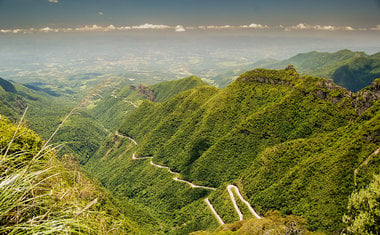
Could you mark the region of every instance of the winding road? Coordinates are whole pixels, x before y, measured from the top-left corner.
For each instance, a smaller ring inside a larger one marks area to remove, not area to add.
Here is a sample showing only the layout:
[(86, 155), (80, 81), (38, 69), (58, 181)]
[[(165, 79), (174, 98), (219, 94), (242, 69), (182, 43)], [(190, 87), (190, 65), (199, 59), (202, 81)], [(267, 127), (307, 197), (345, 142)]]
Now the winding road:
[(136, 146), (138, 145), (136, 141), (132, 138), (128, 136), (125, 136), (120, 133), (117, 131), (116, 131), (115, 135), (119, 137), (126, 138), (127, 138), (133, 142)]
[[(247, 206), (249, 210), (257, 219), (261, 219), (261, 218), (255, 211), (249, 203), (249, 202), (244, 199), (240, 192), (238, 187), (234, 185), (229, 185), (226, 187), (236, 212), (239, 216), (239, 220), (243, 220), (243, 215), (237, 204), (233, 191), (234, 190), (239, 199)], [(136, 153), (133, 153), (132, 158), (132, 160), (136, 160), (151, 159), (150, 164), (153, 166), (163, 169), (167, 169), (169, 173), (176, 175), (172, 178), (175, 181), (188, 184), (191, 188), (200, 188), (210, 190), (216, 190), (216, 188), (198, 185), (192, 183), (192, 182), (177, 178), (180, 174), (177, 172), (172, 171), (169, 167), (156, 164), (152, 161), (153, 157), (151, 156), (140, 157), (136, 157)], [(220, 225), (224, 225), (225, 223), (224, 222), (215, 209), (209, 200), (209, 198), (206, 198), (205, 201), (208, 206)], [(117, 131), (115, 135), (120, 137), (127, 138), (133, 142), (136, 146), (138, 145), (136, 141), (132, 138), (128, 136), (125, 136), (121, 134)]]
[(243, 215), (240, 210), (237, 204), (233, 194), (232, 189), (234, 189), (236, 194), (237, 194), (239, 198), (242, 202), (246, 204), (249, 210), (257, 219), (261, 219), (261, 217), (257, 214), (249, 203), (249, 202), (244, 199), (240, 193), (238, 187), (237, 187), (233, 185), (228, 185), (227, 188), (229, 195), (233, 203), (235, 209), (239, 215), (240, 220), (243, 220)]

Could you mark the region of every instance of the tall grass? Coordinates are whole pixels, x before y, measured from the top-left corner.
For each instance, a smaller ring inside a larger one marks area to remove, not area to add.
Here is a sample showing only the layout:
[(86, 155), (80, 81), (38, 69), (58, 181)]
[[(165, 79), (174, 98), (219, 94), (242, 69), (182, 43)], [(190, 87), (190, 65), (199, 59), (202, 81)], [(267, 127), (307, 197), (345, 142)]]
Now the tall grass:
[(120, 234), (133, 232), (131, 224), (125, 219), (108, 199), (108, 195), (81, 173), (75, 158), (69, 155), (64, 156), (62, 161), (57, 159), (56, 150), (59, 146), (53, 147), (42, 141), (22, 124), (22, 117), (17, 128), (4, 118), (0, 118), (0, 234)]
[[(57, 185), (62, 183), (61, 175), (64, 169), (59, 169), (58, 164), (54, 164), (54, 149), (51, 148), (35, 153), (27, 151), (23, 151), (10, 153), (11, 146), (20, 131), (20, 137), (26, 129), (21, 127), (23, 115), (4, 153), (0, 157), (0, 228), (0, 233), (5, 234), (16, 234), (23, 233), (27, 234), (69, 233), (85, 234), (92, 233), (92, 229), (86, 223), (82, 223), (79, 218), (75, 216), (76, 208), (71, 205), (69, 206), (63, 200), (65, 195), (59, 197), (59, 191)], [(8, 123), (9, 128), (13, 126)]]

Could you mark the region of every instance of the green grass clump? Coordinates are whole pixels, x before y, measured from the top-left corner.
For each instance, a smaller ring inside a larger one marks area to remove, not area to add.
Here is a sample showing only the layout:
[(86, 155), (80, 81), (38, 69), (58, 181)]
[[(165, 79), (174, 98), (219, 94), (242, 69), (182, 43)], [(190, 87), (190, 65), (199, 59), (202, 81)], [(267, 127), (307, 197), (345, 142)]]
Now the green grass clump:
[(108, 194), (100, 188), (79, 171), (78, 164), (72, 157), (66, 155), (62, 161), (57, 159), (56, 150), (50, 147), (43, 148), (44, 143), (38, 136), (21, 124), (17, 128), (2, 116), (0, 122), (0, 149), (2, 149), (0, 156), (0, 234), (55, 234), (59, 233), (86, 234), (112, 234), (129, 233), (137, 230), (119, 211), (113, 204)]

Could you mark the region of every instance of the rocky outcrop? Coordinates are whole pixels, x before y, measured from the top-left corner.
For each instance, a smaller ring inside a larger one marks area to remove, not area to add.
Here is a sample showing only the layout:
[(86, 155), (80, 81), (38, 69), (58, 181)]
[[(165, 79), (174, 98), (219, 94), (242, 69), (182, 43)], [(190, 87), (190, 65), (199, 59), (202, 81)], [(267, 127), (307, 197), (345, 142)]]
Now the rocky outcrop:
[(155, 99), (153, 92), (149, 87), (142, 84), (141, 83), (138, 87), (138, 94), (142, 95), (146, 95), (149, 100), (153, 102)]

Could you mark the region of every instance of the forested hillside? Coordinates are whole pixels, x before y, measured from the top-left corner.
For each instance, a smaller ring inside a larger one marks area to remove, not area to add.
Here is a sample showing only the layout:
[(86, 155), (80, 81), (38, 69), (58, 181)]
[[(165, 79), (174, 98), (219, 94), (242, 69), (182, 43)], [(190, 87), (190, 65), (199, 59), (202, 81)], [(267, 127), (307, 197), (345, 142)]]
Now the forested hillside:
[[(225, 223), (239, 220), (226, 193), (226, 185), (232, 183), (237, 184), (249, 201), (262, 215), (271, 210), (277, 210), (284, 214), (292, 214), (304, 217), (310, 229), (337, 232), (345, 228), (341, 218), (346, 211), (349, 195), (355, 190), (365, 187), (379, 171), (378, 155), (364, 167), (359, 167), (366, 158), (375, 152), (379, 145), (379, 81), (357, 93), (352, 93), (325, 79), (298, 74), (292, 66), (284, 70), (272, 70), (258, 69), (243, 74), (233, 83), (222, 90), (206, 85), (185, 91), (163, 102), (146, 101), (127, 117), (118, 131), (124, 138), (116, 135), (107, 140), (86, 166), (90, 173), (97, 176), (102, 183), (121, 198), (127, 198), (148, 208), (166, 232), (181, 233), (217, 227), (217, 222), (202, 199), (208, 196)], [(152, 163), (170, 167), (171, 171), (180, 172), (180, 177), (199, 185), (217, 187), (216, 191), (190, 188), (183, 183), (172, 181), (171, 173), (148, 164), (150, 160), (133, 160), (132, 155), (136, 150), (136, 157), (152, 156)], [(137, 140), (137, 147), (125, 136)]]
[[(39, 159), (35, 169), (42, 171), (52, 164), (44, 178), (62, 171), (64, 178), (52, 178), (67, 186), (52, 185), (49, 180), (41, 192), (57, 190), (58, 194), (52, 197), (62, 197), (62, 190), (73, 190), (65, 187), (82, 187), (66, 201), (53, 205), (54, 209), (47, 209), (53, 204), (44, 201), (48, 214), (63, 207), (71, 208), (74, 198), (82, 198), (77, 208), (88, 206), (92, 208), (95, 195), (100, 195), (96, 200), (98, 211), (112, 211), (108, 220), (112, 222), (101, 228), (92, 223), (92, 219), (82, 222), (74, 215), (74, 220), (69, 219), (64, 227), (70, 230), (84, 229), (88, 232), (114, 230), (118, 233), (130, 232), (184, 234), (200, 230), (211, 231), (218, 228), (221, 223), (233, 223), (219, 228), (217, 232), (226, 229), (257, 229), (264, 231), (271, 228), (286, 232), (298, 229), (306, 233), (310, 230), (337, 233), (347, 228), (351, 231), (363, 231), (357, 228), (356, 216), (361, 211), (351, 204), (347, 210), (350, 195), (373, 185), (374, 175), (379, 174), (379, 114), (380, 80), (374, 80), (371, 85), (355, 93), (347, 90), (323, 78), (301, 75), (291, 66), (281, 70), (258, 69), (241, 74), (232, 84), (222, 89), (215, 88), (194, 77), (151, 85), (136, 85), (120, 80), (106, 80), (98, 85), (78, 103), (68, 97), (57, 96), (2, 79), (0, 88), (3, 140), (3, 168), (7, 168), (15, 160), (12, 156), (21, 150), (32, 152), (20, 155), (24, 165), (37, 154), (43, 143), (36, 135), (23, 127), (20, 132), (30, 133), (30, 138), (17, 137), (8, 152), (4, 155), (15, 128), (3, 117), (9, 115), (13, 121), (18, 120), (28, 105), (31, 111), (26, 114), (27, 124), (47, 138), (70, 111), (70, 116), (52, 141), (63, 144), (60, 154), (62, 162), (58, 161), (54, 149)], [(264, 219), (259, 222), (241, 201), (237, 202), (245, 221), (237, 223), (239, 216), (233, 205), (228, 186), (236, 185), (244, 197)], [(102, 185), (110, 190), (115, 199), (77, 170), (79, 163), (83, 164), (90, 176), (99, 179)], [(365, 65), (356, 66), (364, 57), (359, 52), (357, 60), (353, 60), (347, 65), (353, 75)], [(57, 215), (71, 218), (73, 209), (68, 209)], [(81, 175), (81, 181), (70, 182), (71, 173)], [(18, 222), (6, 222), (9, 229), (18, 229)], [(97, 188), (90, 197), (84, 196), (89, 188)], [(221, 218), (218, 222), (210, 205)], [(8, 181), (12, 175), (5, 174), (3, 180)], [(376, 71), (376, 62), (368, 71)], [(366, 231), (376, 231), (372, 224)], [(102, 215), (95, 215), (94, 219), (103, 219)], [(121, 220), (115, 219), (114, 215), (123, 216)], [(26, 188), (27, 195), (34, 190)], [(358, 200), (353, 196), (350, 203)], [(32, 216), (27, 211), (24, 217)], [(72, 220), (80, 224), (71, 225)], [(38, 176), (33, 182), (40, 182)], [(352, 55), (346, 51), (342, 54)]]

